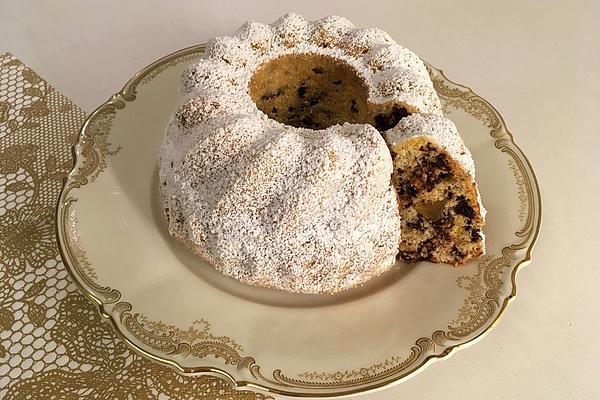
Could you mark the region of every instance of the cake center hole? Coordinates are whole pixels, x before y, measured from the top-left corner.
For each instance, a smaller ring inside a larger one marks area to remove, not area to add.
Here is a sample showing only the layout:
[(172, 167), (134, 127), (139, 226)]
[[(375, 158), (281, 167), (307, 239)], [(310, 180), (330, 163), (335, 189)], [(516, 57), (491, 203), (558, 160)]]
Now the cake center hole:
[(332, 57), (314, 54), (287, 54), (262, 64), (253, 74), (249, 87), (249, 94), (260, 110), (276, 121), (296, 127), (318, 130), (346, 122), (363, 124), (367, 122), (380, 131), (388, 130), (397, 124), (399, 120), (409, 114), (404, 106), (398, 103), (374, 104), (367, 101), (367, 87), (354, 68), (346, 63)]

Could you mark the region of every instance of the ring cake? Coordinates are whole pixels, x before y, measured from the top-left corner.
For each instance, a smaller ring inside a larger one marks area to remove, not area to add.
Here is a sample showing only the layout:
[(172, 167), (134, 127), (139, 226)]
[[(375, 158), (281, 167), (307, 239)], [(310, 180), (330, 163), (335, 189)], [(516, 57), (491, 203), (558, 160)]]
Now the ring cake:
[[(443, 118), (440, 103), (423, 62), (412, 52), (395, 43), (388, 34), (375, 28), (357, 29), (345, 18), (333, 16), (312, 22), (296, 14), (287, 14), (271, 25), (248, 21), (232, 36), (219, 37), (209, 42), (202, 60), (185, 71), (182, 78), (181, 101), (168, 126), (159, 154), (159, 186), (170, 233), (223, 273), (248, 284), (304, 293), (334, 293), (360, 284), (392, 268), (399, 253), (405, 259), (460, 263), (483, 252), (483, 208), (479, 202), (470, 157), (451, 122)], [(452, 213), (456, 222), (471, 228), (447, 234), (449, 221), (424, 223), (424, 232), (416, 228), (418, 214), (452, 190), (455, 196), (445, 203), (441, 214)], [(430, 195), (427, 178), (406, 193), (406, 182), (416, 180), (414, 169), (433, 163), (440, 157), (448, 164), (431, 170), (436, 180)], [(451, 244), (467, 234), (470, 244)], [(439, 135), (429, 129), (443, 129)]]

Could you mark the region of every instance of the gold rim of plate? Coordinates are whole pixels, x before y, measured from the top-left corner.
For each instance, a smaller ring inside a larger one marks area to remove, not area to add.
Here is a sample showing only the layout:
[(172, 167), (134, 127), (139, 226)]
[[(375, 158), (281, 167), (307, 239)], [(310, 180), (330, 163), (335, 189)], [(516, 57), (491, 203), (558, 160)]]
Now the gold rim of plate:
[[(207, 353), (224, 359), (241, 370), (247, 370), (253, 379), (238, 379), (232, 373), (210, 364), (191, 367), (181, 365), (168, 355), (190, 351), (191, 345), (183, 340), (167, 352), (164, 348), (155, 350), (144, 341), (142, 336), (152, 331), (132, 313), (133, 305), (119, 300), (122, 296), (118, 290), (97, 284), (92, 266), (86, 264), (84, 254), (73, 245), (73, 238), (69, 237), (69, 224), (74, 223), (69, 217), (70, 206), (78, 200), (70, 193), (93, 181), (107, 166), (107, 157), (117, 153), (119, 149), (111, 149), (108, 139), (113, 120), (117, 112), (136, 100), (138, 86), (148, 82), (165, 70), (181, 62), (197, 59), (204, 51), (205, 45), (201, 44), (177, 51), (158, 60), (138, 72), (114, 95), (90, 114), (81, 128), (78, 143), (73, 147), (74, 165), (65, 182), (57, 207), (57, 235), (61, 257), (81, 291), (97, 305), (102, 316), (108, 319), (121, 338), (136, 351), (144, 356), (172, 367), (185, 374), (211, 374), (223, 377), (238, 388), (257, 389), (276, 394), (303, 397), (327, 397), (344, 396), (376, 390), (404, 380), (422, 370), (431, 362), (448, 357), (457, 350), (474, 343), (496, 326), (517, 293), (516, 278), (519, 269), (531, 261), (532, 251), (540, 232), (542, 217), (541, 195), (536, 176), (528, 159), (514, 141), (512, 135), (507, 129), (504, 119), (492, 105), (468, 87), (454, 82), (447, 78), (442, 70), (427, 64), (436, 90), (453, 105), (480, 120), (488, 127), (496, 148), (510, 156), (509, 165), (518, 181), (522, 228), (513, 234), (516, 241), (503, 247), (500, 255), (483, 261), (496, 265), (498, 276), (510, 276), (509, 293), (502, 293), (499, 287), (488, 287), (480, 307), (465, 321), (458, 326), (447, 326), (417, 340), (411, 350), (411, 357), (390, 368), (375, 368), (364, 376), (346, 380), (329, 378), (319, 384), (310, 381), (310, 373), (304, 378), (288, 378), (278, 369), (274, 370), (271, 377), (264, 376), (254, 358), (240, 355), (236, 343), (229, 339), (221, 342), (213, 340)], [(142, 334), (135, 334), (136, 329)]]

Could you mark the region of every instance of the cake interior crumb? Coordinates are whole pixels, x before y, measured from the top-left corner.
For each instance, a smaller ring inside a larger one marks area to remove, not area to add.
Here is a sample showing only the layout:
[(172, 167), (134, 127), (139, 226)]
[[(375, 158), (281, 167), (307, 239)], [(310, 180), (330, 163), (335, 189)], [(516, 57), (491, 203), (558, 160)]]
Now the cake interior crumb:
[(394, 149), (394, 171), (392, 179), (398, 195), (402, 234), (399, 257), (407, 261), (416, 261), (425, 260), (448, 263), (456, 265), (483, 254), (482, 230), (484, 221), (478, 211), (477, 195), (469, 174), (436, 143), (424, 137), (414, 137)]

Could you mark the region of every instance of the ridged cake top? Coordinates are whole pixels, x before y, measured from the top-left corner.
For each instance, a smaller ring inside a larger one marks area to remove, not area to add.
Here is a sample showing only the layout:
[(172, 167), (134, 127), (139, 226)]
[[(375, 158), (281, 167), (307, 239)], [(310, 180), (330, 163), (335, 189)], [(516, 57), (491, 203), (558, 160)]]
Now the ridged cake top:
[(352, 66), (364, 81), (368, 91), (368, 101), (379, 104), (394, 101), (404, 103), (409, 111), (442, 115), (440, 103), (424, 64), (417, 55), (397, 43), (385, 32), (376, 28), (357, 28), (344, 17), (331, 16), (315, 21), (308, 21), (299, 15), (291, 13), (285, 15), (270, 25), (257, 22), (247, 22), (232, 36), (217, 37), (208, 43), (203, 60), (188, 70), (183, 77), (183, 93), (214, 91), (239, 97), (247, 97), (247, 89), (254, 70), (260, 65), (281, 55), (299, 53), (319, 54), (335, 58)]

